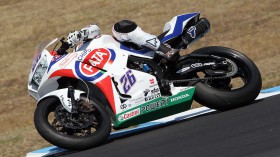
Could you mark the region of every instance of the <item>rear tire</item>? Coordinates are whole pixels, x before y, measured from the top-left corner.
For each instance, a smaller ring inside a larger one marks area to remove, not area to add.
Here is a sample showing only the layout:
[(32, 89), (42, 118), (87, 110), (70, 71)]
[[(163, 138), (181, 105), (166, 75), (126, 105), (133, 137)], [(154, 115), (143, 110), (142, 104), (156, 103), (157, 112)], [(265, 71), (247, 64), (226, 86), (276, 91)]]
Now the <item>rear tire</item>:
[(221, 89), (204, 84), (200, 82), (195, 84), (196, 88), (195, 97), (194, 99), (201, 104), (208, 107), (221, 111), (228, 110), (244, 106), (249, 104), (255, 100), (259, 93), (261, 89), (262, 84), (260, 72), (254, 63), (247, 57), (243, 54), (235, 50), (229, 48), (215, 46), (211, 47), (207, 47), (199, 49), (193, 52), (197, 54), (209, 54), (218, 56), (228, 58), (236, 63), (240, 71), (244, 71), (241, 75), (245, 85), (240, 88), (231, 90), (227, 90)]
[(67, 134), (60, 132), (52, 126), (48, 119), (49, 115), (55, 110), (57, 106), (61, 105), (59, 99), (55, 97), (50, 97), (40, 101), (35, 111), (34, 118), (35, 127), (41, 136), (46, 140), (52, 144), (60, 147), (65, 149), (74, 150), (83, 150), (91, 148), (99, 145), (106, 140), (109, 135), (111, 131), (111, 122), (110, 118), (105, 110), (99, 102), (93, 99), (90, 102), (98, 113), (97, 119), (100, 119), (97, 121), (101, 122), (100, 126), (96, 130), (95, 132), (89, 135), (81, 136), (76, 136)]

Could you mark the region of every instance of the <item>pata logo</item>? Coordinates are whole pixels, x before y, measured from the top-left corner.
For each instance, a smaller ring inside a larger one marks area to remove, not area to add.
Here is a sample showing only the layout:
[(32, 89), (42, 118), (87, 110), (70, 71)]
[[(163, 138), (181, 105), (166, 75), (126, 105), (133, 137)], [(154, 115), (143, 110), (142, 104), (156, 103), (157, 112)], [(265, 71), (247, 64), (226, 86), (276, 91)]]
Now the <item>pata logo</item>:
[(97, 67), (101, 69), (105, 66), (110, 59), (111, 54), (109, 50), (104, 48), (98, 48), (100, 49), (95, 49), (90, 52), (89, 52), (90, 50), (89, 49), (86, 53), (82, 54), (81, 53), (80, 59), (84, 58), (83, 61), (84, 63)]

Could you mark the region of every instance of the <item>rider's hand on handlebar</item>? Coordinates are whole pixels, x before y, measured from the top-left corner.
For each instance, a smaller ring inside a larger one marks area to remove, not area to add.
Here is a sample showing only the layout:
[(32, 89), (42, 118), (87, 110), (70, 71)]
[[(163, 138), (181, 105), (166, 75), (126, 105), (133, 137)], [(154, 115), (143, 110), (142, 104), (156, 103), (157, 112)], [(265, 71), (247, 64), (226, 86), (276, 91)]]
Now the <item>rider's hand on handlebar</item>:
[(79, 43), (80, 42), (82, 42), (84, 38), (84, 34), (78, 31), (74, 31), (74, 32), (69, 33), (67, 39), (67, 41), (70, 46), (71, 47), (72, 47)]

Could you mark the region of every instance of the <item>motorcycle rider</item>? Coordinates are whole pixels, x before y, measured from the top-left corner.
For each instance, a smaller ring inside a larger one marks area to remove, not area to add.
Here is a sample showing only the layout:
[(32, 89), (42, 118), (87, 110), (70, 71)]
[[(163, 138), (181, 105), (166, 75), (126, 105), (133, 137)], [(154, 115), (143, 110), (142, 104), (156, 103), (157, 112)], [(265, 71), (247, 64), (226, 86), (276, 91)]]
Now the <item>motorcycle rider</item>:
[[(131, 42), (137, 45), (147, 47), (151, 49), (168, 60), (174, 60), (176, 55), (178, 51), (177, 51), (169, 46), (162, 43), (160, 41), (156, 36), (145, 32), (134, 22), (127, 20), (123, 20), (114, 24), (113, 28), (112, 29), (113, 35), (118, 41), (123, 42)], [(75, 31), (68, 34), (67, 41), (70, 46), (70, 47), (74, 47), (76, 45), (80, 42), (82, 42), (96, 38), (100, 37), (100, 29), (97, 24), (93, 24), (81, 29), (81, 31)]]

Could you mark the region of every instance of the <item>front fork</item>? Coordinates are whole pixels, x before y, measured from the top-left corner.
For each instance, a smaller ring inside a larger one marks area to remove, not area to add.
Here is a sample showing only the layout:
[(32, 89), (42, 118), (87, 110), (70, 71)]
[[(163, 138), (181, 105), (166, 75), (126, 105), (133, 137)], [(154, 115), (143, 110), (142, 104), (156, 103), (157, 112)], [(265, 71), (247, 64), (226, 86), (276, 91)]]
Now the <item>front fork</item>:
[(65, 109), (66, 110), (71, 113), (77, 113), (78, 108), (78, 104), (77, 101), (79, 101), (82, 93), (86, 93), (86, 92), (74, 89), (74, 88), (70, 86), (67, 88), (59, 89), (51, 92), (42, 97), (37, 103), (37, 105), (44, 99), (48, 97), (57, 97), (60, 101), (62, 105)]
[(71, 99), (72, 109), (72, 113), (78, 113), (79, 103), (78, 104), (75, 98), (75, 94), (74, 96), (75, 91), (73, 87), (74, 86), (69, 86), (68, 88), (68, 92), (67, 97)]

